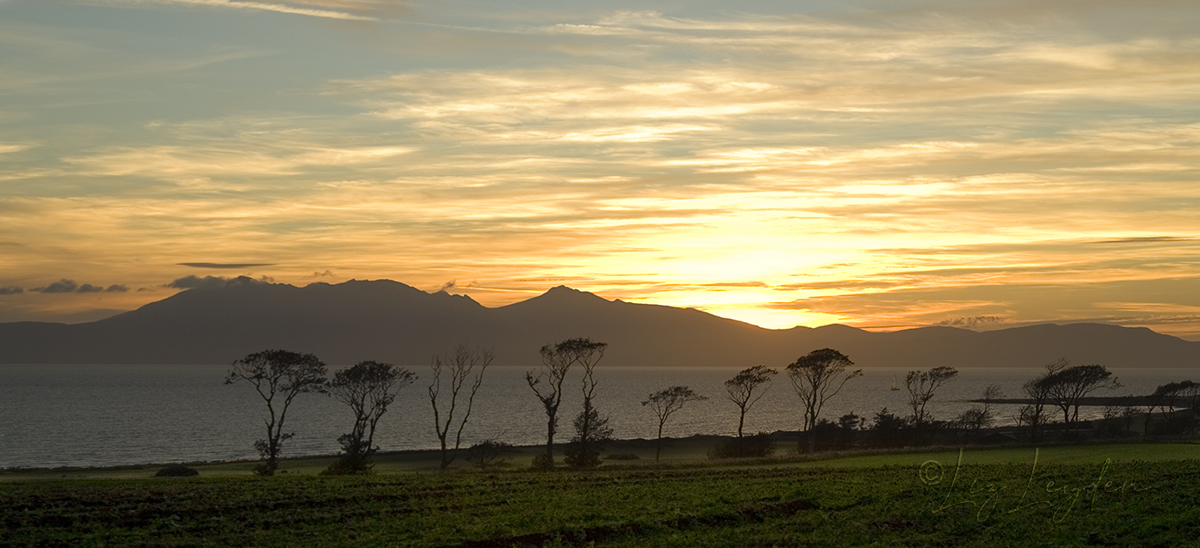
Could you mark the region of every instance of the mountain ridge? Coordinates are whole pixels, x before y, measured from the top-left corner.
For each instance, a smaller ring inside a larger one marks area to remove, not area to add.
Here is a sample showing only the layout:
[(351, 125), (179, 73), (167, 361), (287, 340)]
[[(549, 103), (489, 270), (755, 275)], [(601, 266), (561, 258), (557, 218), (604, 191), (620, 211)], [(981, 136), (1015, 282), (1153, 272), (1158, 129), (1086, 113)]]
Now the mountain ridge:
[(80, 324), (17, 322), (0, 324), (0, 363), (221, 364), (270, 347), (313, 353), (330, 364), (348, 364), (363, 360), (380, 360), (406, 365), (423, 364), (461, 342), (494, 348), (497, 365), (537, 365), (539, 347), (569, 338), (586, 337), (609, 344), (605, 362), (620, 366), (674, 366), (783, 367), (808, 351), (828, 347), (840, 350), (861, 366), (925, 369), (942, 365), (957, 367), (1037, 367), (1064, 357), (1076, 363), (1098, 363), (1113, 367), (1200, 367), (1200, 344), (1145, 329), (1097, 324), (1044, 324), (981, 332), (941, 325), (889, 332), (871, 332), (843, 325), (772, 330), (692, 309), (612, 300), (561, 285), (528, 300), (491, 309), (464, 295), (428, 293), (393, 280), (352, 280), (338, 284), (316, 283), (303, 287), (246, 280), (221, 287), (190, 289), (111, 318)]

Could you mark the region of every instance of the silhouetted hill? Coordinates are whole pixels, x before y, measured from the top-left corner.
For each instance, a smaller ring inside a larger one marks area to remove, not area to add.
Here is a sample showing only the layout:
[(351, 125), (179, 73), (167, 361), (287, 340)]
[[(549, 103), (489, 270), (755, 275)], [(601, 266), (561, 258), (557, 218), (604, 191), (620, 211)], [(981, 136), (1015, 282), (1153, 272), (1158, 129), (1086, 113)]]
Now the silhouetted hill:
[(928, 368), (938, 366), (1038, 366), (1065, 357), (1078, 364), (1099, 363), (1112, 367), (1200, 367), (1200, 345), (1143, 329), (1094, 324), (1044, 325), (979, 333), (957, 328), (931, 327), (877, 334), (842, 325), (772, 330), (690, 309), (615, 301), (561, 286), (526, 301), (498, 308), (486, 308), (466, 296), (424, 292), (401, 283), (384, 280), (295, 286), (255, 282), (230, 284), (223, 288), (193, 289), (101, 321), (73, 325), (27, 322), (0, 324), (0, 363), (227, 363), (253, 352), (275, 347), (316, 354), (328, 363), (342, 365), (368, 359), (420, 366), (460, 341), (495, 348), (497, 365), (536, 365), (540, 346), (579, 336), (610, 343), (605, 362), (614, 365), (722, 366), (741, 367), (762, 364), (780, 368), (813, 349), (837, 348), (863, 367)]

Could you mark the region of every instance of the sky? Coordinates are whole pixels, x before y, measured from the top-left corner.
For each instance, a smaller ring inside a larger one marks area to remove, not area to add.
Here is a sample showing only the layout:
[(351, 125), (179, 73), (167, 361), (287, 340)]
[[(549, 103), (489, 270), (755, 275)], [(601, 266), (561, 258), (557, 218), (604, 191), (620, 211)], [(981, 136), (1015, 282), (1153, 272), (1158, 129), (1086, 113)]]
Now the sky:
[(386, 277), (421, 289), (469, 295), (486, 306), (509, 305), (561, 284), (624, 301), (691, 307), (770, 328), (843, 324), (885, 331), (939, 324), (986, 330), (1044, 322), (1088, 321), (1137, 326), (1200, 341), (1200, 29), (1200, 4), (1193, 0), (797, 1), (719, 1), (126, 0), (0, 0), (0, 321), (92, 321), (198, 286), (241, 276), (295, 285)]

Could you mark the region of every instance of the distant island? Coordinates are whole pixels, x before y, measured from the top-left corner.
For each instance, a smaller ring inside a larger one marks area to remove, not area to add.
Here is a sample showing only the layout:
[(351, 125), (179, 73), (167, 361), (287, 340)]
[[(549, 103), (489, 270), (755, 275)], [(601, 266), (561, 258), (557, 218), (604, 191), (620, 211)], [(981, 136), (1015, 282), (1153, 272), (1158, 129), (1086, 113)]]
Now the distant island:
[(1075, 363), (1098, 363), (1110, 367), (1200, 367), (1200, 344), (1142, 329), (1096, 324), (1041, 325), (983, 332), (951, 327), (928, 327), (891, 332), (872, 332), (841, 325), (773, 330), (691, 309), (623, 302), (560, 286), (530, 300), (490, 309), (466, 296), (426, 292), (392, 280), (352, 281), (336, 284), (316, 283), (303, 287), (252, 281), (188, 290), (129, 312), (98, 321), (79, 324), (20, 322), (0, 324), (0, 363), (49, 364), (225, 364), (263, 348), (286, 348), (315, 353), (331, 364), (348, 364), (370, 358), (406, 365), (427, 364), (431, 356), (462, 341), (494, 349), (497, 366), (528, 366), (538, 363), (538, 348), (553, 341), (585, 336), (610, 343), (606, 364), (613, 366), (742, 367), (784, 365), (817, 348), (834, 347), (852, 357), (858, 366), (906, 369), (994, 367), (1038, 367), (1064, 357)]

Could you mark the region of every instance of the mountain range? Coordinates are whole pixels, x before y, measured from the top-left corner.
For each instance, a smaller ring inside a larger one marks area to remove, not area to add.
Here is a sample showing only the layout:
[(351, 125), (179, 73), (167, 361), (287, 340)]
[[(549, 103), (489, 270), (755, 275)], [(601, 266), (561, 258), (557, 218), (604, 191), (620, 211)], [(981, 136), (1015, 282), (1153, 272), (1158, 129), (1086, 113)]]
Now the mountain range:
[(261, 282), (230, 283), (223, 287), (190, 289), (132, 311), (98, 321), (76, 324), (29, 322), (0, 323), (0, 363), (47, 364), (226, 364), (259, 350), (276, 348), (313, 353), (330, 365), (345, 365), (368, 359), (410, 366), (428, 364), (433, 355), (445, 353), (461, 342), (494, 349), (496, 365), (538, 365), (541, 346), (580, 336), (609, 344), (604, 363), (625, 366), (725, 366), (742, 368), (760, 364), (779, 368), (818, 348), (835, 348), (850, 357), (858, 366), (924, 369), (938, 366), (967, 367), (1037, 367), (1065, 357), (1075, 364), (1097, 363), (1111, 367), (1200, 367), (1200, 344), (1145, 329), (1096, 324), (1048, 324), (983, 332), (949, 327), (927, 327), (891, 332), (872, 332), (841, 325), (773, 330), (691, 309), (623, 302), (560, 286), (530, 300), (490, 309), (466, 296), (427, 292), (390, 280), (352, 281), (336, 284), (317, 283), (302, 287)]

